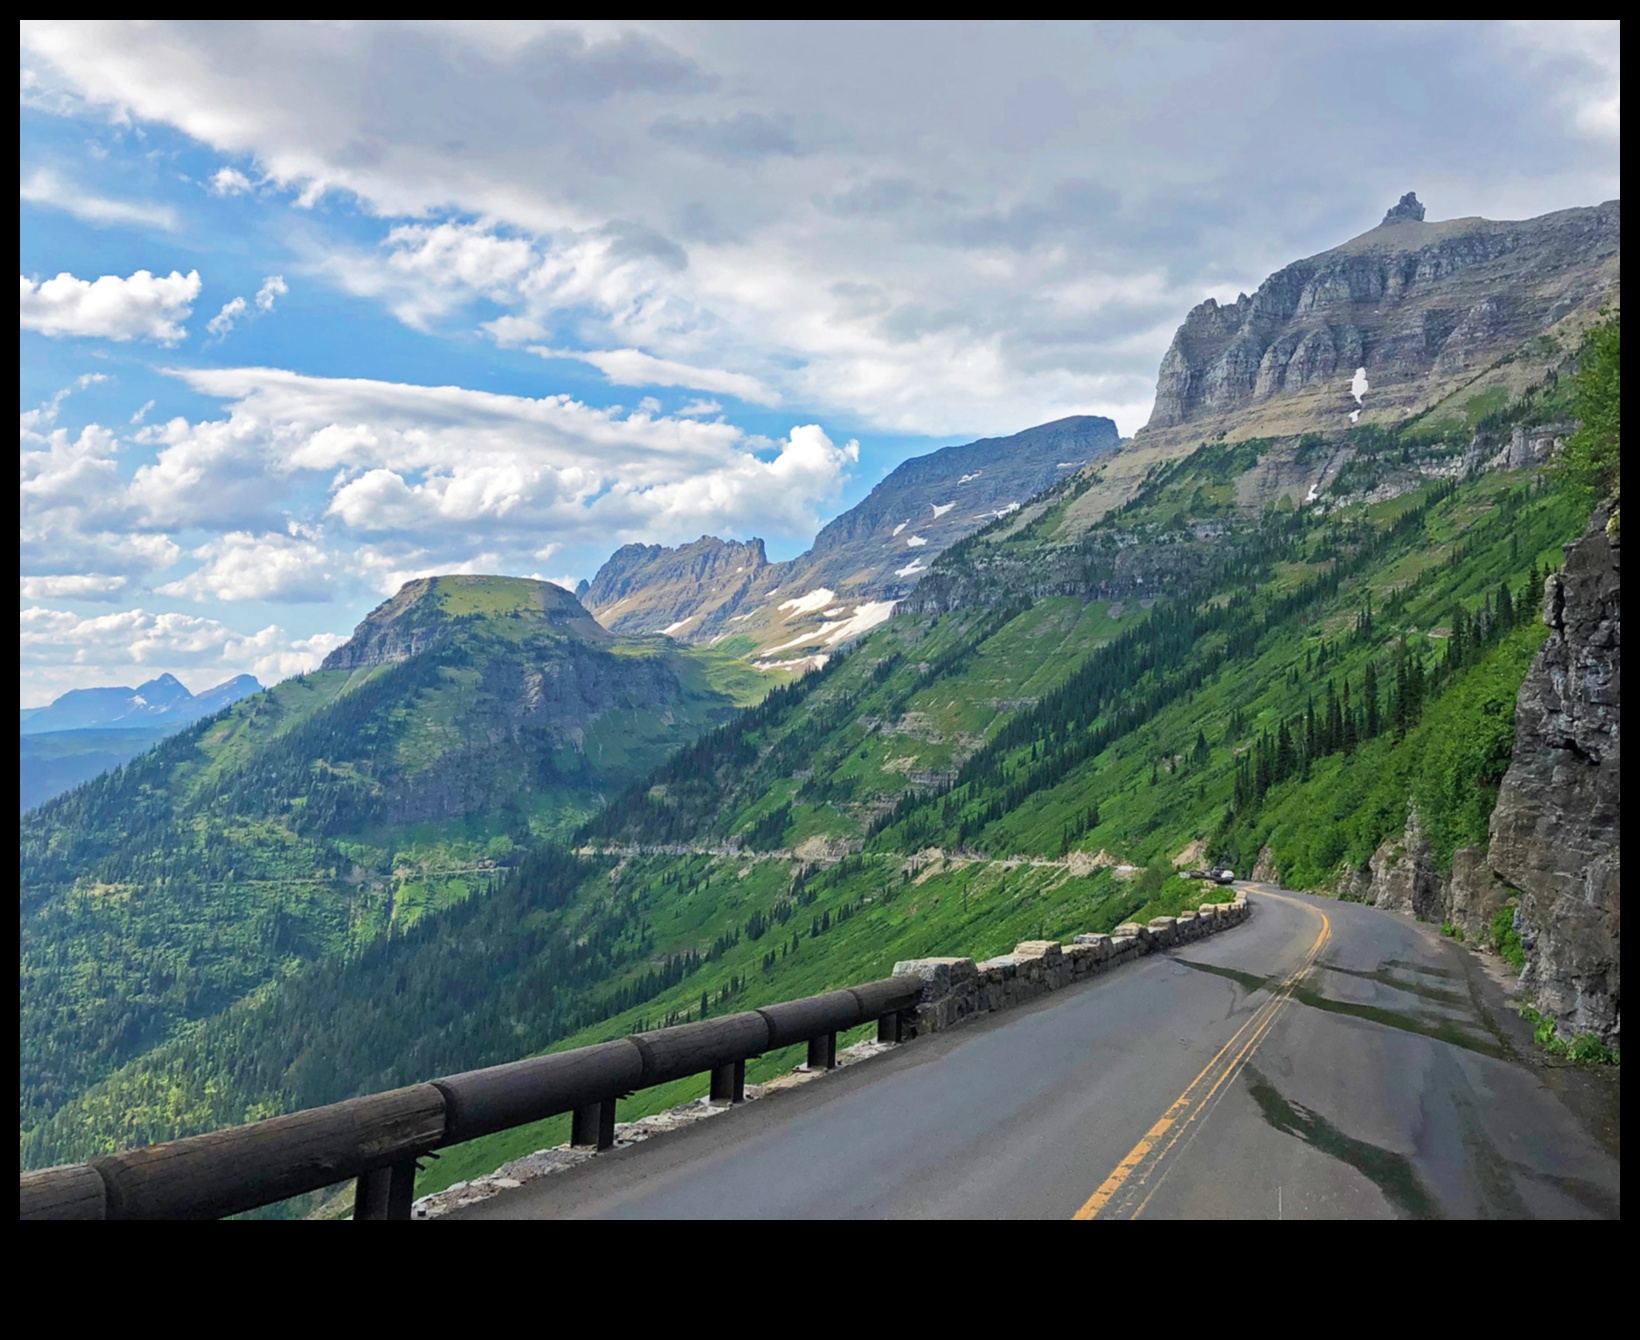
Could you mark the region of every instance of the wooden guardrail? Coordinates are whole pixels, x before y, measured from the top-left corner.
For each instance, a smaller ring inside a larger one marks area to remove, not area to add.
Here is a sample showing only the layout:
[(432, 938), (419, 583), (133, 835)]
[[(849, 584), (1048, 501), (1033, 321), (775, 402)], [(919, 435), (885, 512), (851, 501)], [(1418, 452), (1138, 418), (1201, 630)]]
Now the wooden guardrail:
[(434, 1150), (566, 1112), (572, 1113), (572, 1144), (612, 1147), (616, 1100), (634, 1091), (708, 1071), (712, 1099), (742, 1102), (746, 1060), (768, 1051), (806, 1042), (810, 1067), (835, 1066), (837, 1033), (876, 1020), (880, 1041), (901, 1041), (904, 1014), (915, 1009), (924, 991), (922, 978), (903, 976), (731, 1015), (635, 1034), (619, 1040), (490, 1067), (223, 1130), (118, 1153), (91, 1161), (20, 1174), (20, 1219), (216, 1219), (356, 1178), (354, 1219), (410, 1219), (417, 1159)]

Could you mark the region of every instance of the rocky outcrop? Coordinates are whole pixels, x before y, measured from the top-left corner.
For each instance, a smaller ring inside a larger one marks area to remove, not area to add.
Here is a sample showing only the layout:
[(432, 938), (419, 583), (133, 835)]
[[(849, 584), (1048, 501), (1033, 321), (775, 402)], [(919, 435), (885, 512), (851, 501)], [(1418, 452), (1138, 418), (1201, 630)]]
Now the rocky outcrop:
[(1280, 874), (1274, 860), (1272, 849), (1267, 844), (1260, 849), (1251, 874), (1251, 879), (1256, 882), (1280, 884)]
[(1386, 910), (1402, 912), (1429, 921), (1440, 921), (1446, 918), (1446, 891), (1444, 878), (1435, 865), (1429, 845), (1413, 812), (1409, 816), (1404, 834), (1384, 840), (1370, 858), (1367, 872), (1351, 886), (1352, 895)]
[(1458, 849), (1454, 854), (1450, 875), (1446, 883), (1444, 920), (1463, 931), (1466, 941), (1484, 944), (1493, 918), (1506, 904), (1513, 891), (1491, 870), (1487, 849), (1475, 844)]
[(699, 540), (681, 547), (629, 544), (617, 550), (600, 568), (591, 583), (579, 594), (582, 602), (605, 627), (624, 633), (662, 633), (692, 641), (700, 628), (720, 629), (724, 615), (735, 613), (754, 592), (766, 593), (779, 583), (760, 538), (737, 543), (703, 535)]
[[(1562, 211), (1518, 223), (1470, 218), (1430, 224), (1411, 193), (1387, 213), (1381, 226), (1331, 251), (1289, 265), (1228, 306), (1209, 299), (1190, 313), (1162, 362), (1153, 417), (1136, 441), (1143, 444), (1174, 428), (1190, 425), (1192, 442), (1225, 428), (1240, 437), (1348, 426), (1354, 416), (1392, 420), (1428, 407), (1506, 355), (1530, 355), (1537, 337), (1561, 325), (1585, 323), (1619, 289), (1620, 203)], [(1366, 389), (1354, 374), (1364, 369)]]
[(1518, 925), (1528, 954), (1524, 988), (1566, 1034), (1596, 1032), (1615, 1050), (1620, 1032), (1620, 544), (1606, 533), (1609, 514), (1600, 508), (1583, 537), (1568, 548), (1565, 566), (1546, 583), (1543, 618), (1552, 630), (1522, 685), (1517, 701), (1514, 754), (1491, 819), (1489, 865), (1518, 896)]
[(1406, 222), (1422, 223), (1427, 211), (1414, 192), (1408, 192), (1402, 196), (1399, 202), (1387, 211), (1381, 223), (1380, 227)]

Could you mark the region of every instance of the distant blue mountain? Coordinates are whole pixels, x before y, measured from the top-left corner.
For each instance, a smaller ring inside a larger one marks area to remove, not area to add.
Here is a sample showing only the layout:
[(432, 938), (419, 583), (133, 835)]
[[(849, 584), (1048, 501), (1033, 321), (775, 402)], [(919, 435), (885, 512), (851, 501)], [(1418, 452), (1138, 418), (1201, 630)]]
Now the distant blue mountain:
[(146, 751), (165, 737), (262, 688), (256, 677), (243, 674), (196, 695), (174, 677), (166, 673), (137, 687), (107, 687), (69, 691), (47, 706), (20, 710), (20, 812), (24, 812)]
[(25, 812), (151, 749), (180, 725), (139, 728), (67, 730), (20, 736), (20, 814)]
[(239, 675), (196, 696), (171, 674), (164, 674), (133, 689), (128, 687), (104, 687), (69, 691), (47, 706), (20, 710), (20, 735), (33, 735), (61, 731), (166, 728), (166, 734), (263, 688), (253, 675)]

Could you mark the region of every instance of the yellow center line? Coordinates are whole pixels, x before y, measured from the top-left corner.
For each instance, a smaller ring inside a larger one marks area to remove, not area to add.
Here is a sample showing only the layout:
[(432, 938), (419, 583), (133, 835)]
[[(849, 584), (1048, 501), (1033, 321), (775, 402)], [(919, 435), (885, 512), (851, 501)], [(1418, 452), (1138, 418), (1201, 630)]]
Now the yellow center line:
[[(1143, 1189), (1181, 1140), (1200, 1117), (1247, 1062), (1268, 1033), (1300, 980), (1308, 973), (1330, 936), (1330, 921), (1326, 914), (1312, 908), (1322, 919), (1321, 929), (1300, 966), (1285, 978), (1272, 995), (1220, 1049), (1075, 1214), (1076, 1220), (1090, 1220), (1102, 1214), (1138, 1174), (1133, 1190)], [(1132, 1213), (1140, 1213), (1155, 1193), (1153, 1186)], [(1240, 1049), (1228, 1061), (1224, 1060), (1240, 1043)]]

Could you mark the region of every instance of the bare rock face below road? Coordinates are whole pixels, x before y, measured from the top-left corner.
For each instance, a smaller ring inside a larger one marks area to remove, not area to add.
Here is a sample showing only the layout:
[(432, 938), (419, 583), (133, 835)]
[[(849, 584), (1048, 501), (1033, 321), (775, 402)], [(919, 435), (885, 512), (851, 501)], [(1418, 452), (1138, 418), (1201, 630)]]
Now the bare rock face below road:
[(1586, 534), (1568, 549), (1565, 566), (1546, 585), (1544, 616), (1552, 631), (1524, 681), (1517, 700), (1515, 750), (1491, 821), (1489, 865), (1519, 896), (1518, 924), (1529, 956), (1523, 986), (1566, 1033), (1596, 1032), (1615, 1050), (1620, 1038), (1620, 544), (1607, 533), (1608, 512), (1597, 509)]

